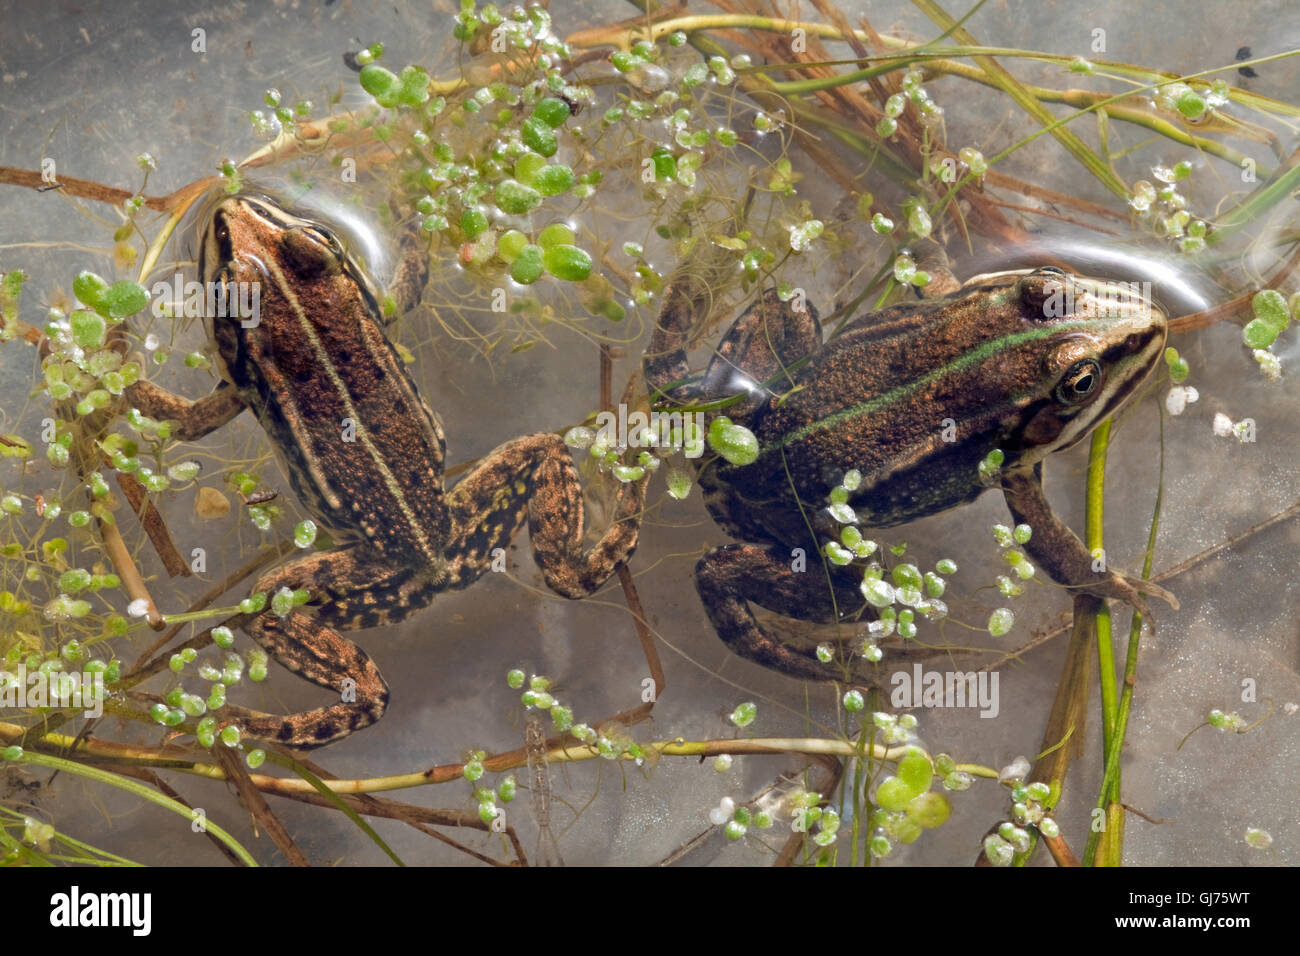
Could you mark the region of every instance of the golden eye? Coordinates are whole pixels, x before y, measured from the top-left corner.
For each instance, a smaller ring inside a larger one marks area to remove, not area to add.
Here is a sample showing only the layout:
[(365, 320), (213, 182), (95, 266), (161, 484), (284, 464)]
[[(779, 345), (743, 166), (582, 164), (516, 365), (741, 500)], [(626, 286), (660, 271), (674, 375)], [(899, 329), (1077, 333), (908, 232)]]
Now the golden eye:
[(1065, 404), (1078, 404), (1086, 400), (1094, 394), (1101, 384), (1102, 378), (1101, 365), (1094, 359), (1084, 359), (1072, 365), (1057, 385), (1054, 393), (1057, 400)]

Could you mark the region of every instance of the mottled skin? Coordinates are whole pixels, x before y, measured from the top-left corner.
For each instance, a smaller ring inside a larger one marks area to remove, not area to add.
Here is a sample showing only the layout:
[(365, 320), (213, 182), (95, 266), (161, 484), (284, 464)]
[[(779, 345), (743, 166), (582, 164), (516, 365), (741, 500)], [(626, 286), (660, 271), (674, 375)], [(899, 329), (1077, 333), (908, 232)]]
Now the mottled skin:
[[(445, 440), (438, 418), (426, 405), (385, 335), (370, 282), (325, 227), (289, 215), (269, 201), (240, 196), (217, 204), (204, 237), (199, 266), (205, 281), (261, 282), (260, 322), (250, 328), (235, 317), (215, 317), (212, 328), (224, 380), (210, 396), (192, 403), (144, 382), (129, 390), (129, 401), (150, 417), (177, 421), (180, 440), (196, 440), (248, 408), (256, 414), (282, 458), (297, 497), (334, 538), (335, 548), (289, 560), (259, 578), (255, 591), (306, 588), (311, 601), (282, 619), (267, 611), (235, 622), (286, 667), (322, 687), (340, 692), (347, 678), (355, 682), (355, 698), (284, 717), (234, 709), (245, 736), (300, 747), (320, 746), (376, 722), (386, 709), (389, 688), (366, 653), (338, 632), (400, 622), (444, 591), (465, 588), (491, 568), (494, 549), (505, 548), (527, 521), (534, 556), (550, 589), (570, 599), (590, 595), (630, 556), (637, 542), (645, 482), (622, 485), (612, 525), (589, 551), (583, 547), (584, 495), (568, 449), (554, 434), (525, 435), (495, 448), (451, 490), (444, 489)], [(396, 284), (409, 294), (423, 287), (425, 250), (415, 249)]]
[[(1165, 316), (1145, 303), (1122, 304), (1107, 314), (1087, 314), (1106, 285), (1045, 268), (1036, 272), (979, 277), (947, 297), (897, 306), (858, 318), (825, 345), (815, 308), (797, 309), (770, 292), (759, 298), (726, 333), (702, 377), (691, 381), (686, 352), (687, 335), (704, 317), (707, 291), (688, 275), (671, 283), (643, 368), (657, 407), (665, 409), (742, 398), (717, 411), (752, 430), (759, 442), (759, 458), (746, 466), (707, 456), (696, 464), (707, 507), (724, 531), (751, 544), (730, 544), (708, 551), (696, 566), (696, 583), (715, 631), (736, 653), (801, 679), (825, 680), (869, 673), (846, 639), (837, 669), (819, 662), (811, 649), (781, 642), (757, 624), (750, 603), (811, 623), (831, 623), (862, 612), (861, 572), (820, 562), (823, 542), (838, 538), (839, 526), (826, 509), (828, 495), (850, 468), (862, 473), (861, 487), (848, 499), (863, 527), (890, 527), (970, 502), (987, 488), (978, 479), (978, 464), (995, 447), (1006, 454), (1000, 482), (1013, 517), (1034, 527), (1027, 551), (1054, 580), (1104, 598), (1117, 598), (1145, 610), (1136, 582), (1114, 569), (1098, 574), (1083, 543), (1053, 514), (1041, 487), (1041, 462), (1048, 454), (1076, 443), (1127, 399), (1159, 360), (1166, 334)], [(1072, 293), (1075, 311), (1062, 314), (1053, 294)], [(807, 571), (792, 568), (796, 548), (807, 554)], [(1146, 593), (1169, 597), (1155, 586), (1140, 584)]]

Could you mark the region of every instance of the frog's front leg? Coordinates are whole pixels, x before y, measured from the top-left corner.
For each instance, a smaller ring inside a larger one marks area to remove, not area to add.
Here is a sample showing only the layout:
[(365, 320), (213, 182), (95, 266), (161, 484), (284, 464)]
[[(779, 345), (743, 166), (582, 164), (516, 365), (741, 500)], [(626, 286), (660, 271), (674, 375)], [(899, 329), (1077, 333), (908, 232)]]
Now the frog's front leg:
[(953, 273), (943, 245), (938, 242), (931, 240), (920, 243), (915, 253), (914, 258), (917, 266), (930, 274), (931, 279), (927, 284), (919, 288), (914, 287), (920, 298), (928, 300), (934, 300), (953, 294), (961, 288), (962, 284)]
[(1031, 525), (1032, 535), (1024, 548), (1052, 579), (1069, 587), (1077, 588), (1101, 598), (1113, 598), (1131, 605), (1146, 617), (1150, 615), (1142, 595), (1158, 596), (1176, 610), (1179, 606), (1175, 597), (1159, 586), (1109, 569), (1099, 572), (1093, 569), (1094, 558), (1073, 531), (1056, 516), (1045, 496), (1042, 484), (1042, 462), (1031, 467), (1002, 472), (1002, 483), (1005, 499), (1015, 521)]
[(270, 571), (256, 582), (255, 589), (272, 596), (282, 588), (307, 589), (313, 614), (296, 608), (282, 618), (267, 610), (236, 623), (289, 671), (342, 696), (337, 703), (283, 717), (229, 706), (246, 736), (301, 748), (319, 747), (378, 721), (386, 709), (390, 692), (378, 668), (364, 651), (338, 632), (397, 622), (429, 604), (436, 590), (434, 583), (411, 567), (391, 567), (364, 542), (307, 555)]
[(704, 374), (701, 384), (703, 394), (714, 397), (739, 395), (741, 400), (727, 406), (723, 414), (742, 420), (775, 396), (789, 391), (793, 384), (791, 366), (815, 351), (822, 344), (822, 332), (817, 311), (811, 304), (801, 299), (782, 301), (776, 291), (768, 289), (736, 321), (720, 343)]
[(579, 599), (594, 593), (631, 554), (637, 542), (647, 479), (623, 483), (619, 490), (614, 518), (602, 537), (589, 550), (584, 547), (584, 500), (582, 486), (569, 449), (560, 437), (552, 434), (536, 434), (511, 440), (493, 451), (447, 495), (454, 531), (444, 550), (448, 557), (448, 588), (464, 588), (491, 566), (495, 549), (506, 547), (527, 518), (534, 557), (549, 588), (566, 598)]
[(699, 384), (683, 384), (690, 372), (685, 349), (691, 328), (702, 313), (707, 313), (708, 292), (687, 281), (669, 287), (644, 363), (645, 376), (652, 390), (652, 404), (658, 405), (661, 397), (668, 397), (678, 404), (690, 404), (698, 400), (740, 395), (740, 402), (727, 405), (725, 415), (742, 418), (774, 396), (788, 389), (783, 375), (793, 364), (816, 350), (822, 342), (822, 333), (816, 309), (799, 298), (783, 302), (774, 290), (766, 290), (736, 321), (720, 343)]
[[(840, 614), (862, 606), (862, 597), (853, 589), (840, 584), (832, 591), (820, 564), (815, 558), (804, 572), (793, 571), (789, 549), (734, 544), (713, 548), (696, 565), (696, 585), (709, 618), (717, 634), (733, 652), (763, 666), (802, 679), (825, 681), (837, 677), (836, 669), (819, 661), (812, 648), (791, 647), (764, 632), (749, 607), (750, 602), (792, 618), (818, 623), (834, 623)], [(851, 650), (840, 657), (850, 658)]]
[(392, 278), (388, 286), (388, 295), (395, 305), (389, 321), (403, 315), (419, 304), (427, 283), (430, 259), (427, 234), (414, 226), (403, 231), (396, 251), (397, 263)]
[(177, 423), (172, 435), (179, 441), (193, 441), (199, 439), (232, 420), (246, 407), (232, 384), (222, 379), (209, 395), (196, 400), (191, 400), (170, 392), (146, 380), (141, 380), (128, 387), (125, 392), (128, 403), (145, 415), (158, 421), (172, 421)]

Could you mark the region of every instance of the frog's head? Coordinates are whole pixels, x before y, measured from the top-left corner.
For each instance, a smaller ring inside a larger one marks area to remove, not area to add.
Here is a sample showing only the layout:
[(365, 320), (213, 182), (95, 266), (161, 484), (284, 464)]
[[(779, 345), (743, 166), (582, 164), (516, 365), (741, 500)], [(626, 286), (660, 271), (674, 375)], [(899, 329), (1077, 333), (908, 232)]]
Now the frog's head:
[(291, 215), (272, 200), (252, 195), (225, 197), (212, 207), (205, 220), (199, 252), (199, 270), (203, 281), (246, 281), (302, 283), (339, 275), (348, 265), (348, 256), (335, 232), (321, 223)]
[[(335, 230), (316, 221), (292, 215), (273, 201), (253, 194), (222, 197), (206, 214), (199, 249), (199, 272), (205, 291), (224, 286), (260, 303), (260, 315), (252, 318), (229, 309), (206, 312), (219, 343), (222, 338), (222, 328), (232, 316), (239, 318), (244, 333), (266, 322), (262, 332), (282, 326), (298, 335), (304, 313), (317, 323), (335, 317), (377, 312), (376, 294), (367, 274), (346, 251)], [(245, 291), (249, 289), (257, 292), (251, 297)]]
[(1034, 386), (1019, 397), (1022, 410), (1016, 436), (1020, 464), (1033, 463), (1056, 451), (1071, 447), (1130, 399), (1160, 360), (1166, 340), (1168, 323), (1165, 313), (1152, 301), (1148, 283), (1121, 282), (1073, 275), (1050, 266), (1021, 274), (1014, 281), (1010, 296), (1018, 305), (1027, 341), (1039, 367)]
[(324, 224), (290, 214), (272, 200), (252, 195), (225, 196), (211, 207), (204, 221), (199, 253), (199, 270), (209, 305), (204, 311), (222, 361), (228, 363), (251, 349), (263, 351), (301, 349), (322, 326), (350, 327), (365, 316), (378, 316), (376, 293), (367, 275), (346, 252), (335, 231)]

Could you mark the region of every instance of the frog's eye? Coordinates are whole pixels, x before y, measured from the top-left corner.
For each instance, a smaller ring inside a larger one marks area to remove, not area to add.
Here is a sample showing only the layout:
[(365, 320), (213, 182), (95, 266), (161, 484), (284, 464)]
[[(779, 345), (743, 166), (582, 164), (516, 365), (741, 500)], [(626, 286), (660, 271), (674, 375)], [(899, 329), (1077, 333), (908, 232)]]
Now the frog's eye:
[(326, 247), (332, 252), (338, 248), (338, 243), (334, 236), (326, 230), (313, 225), (300, 226), (300, 230), (303, 236), (320, 245)]
[(1101, 384), (1102, 378), (1101, 365), (1094, 359), (1084, 359), (1073, 364), (1055, 387), (1055, 398), (1063, 404), (1078, 404), (1086, 400), (1096, 392)]
[(341, 242), (335, 233), (327, 229), (318, 227), (311, 227), (319, 237), (321, 241), (327, 244), (337, 266), (341, 268), (347, 258), (347, 254)]
[(318, 227), (310, 227), (317, 235), (321, 241), (328, 245), (331, 251), (336, 258), (340, 260), (345, 259), (345, 252), (341, 243), (335, 234), (328, 230)]

